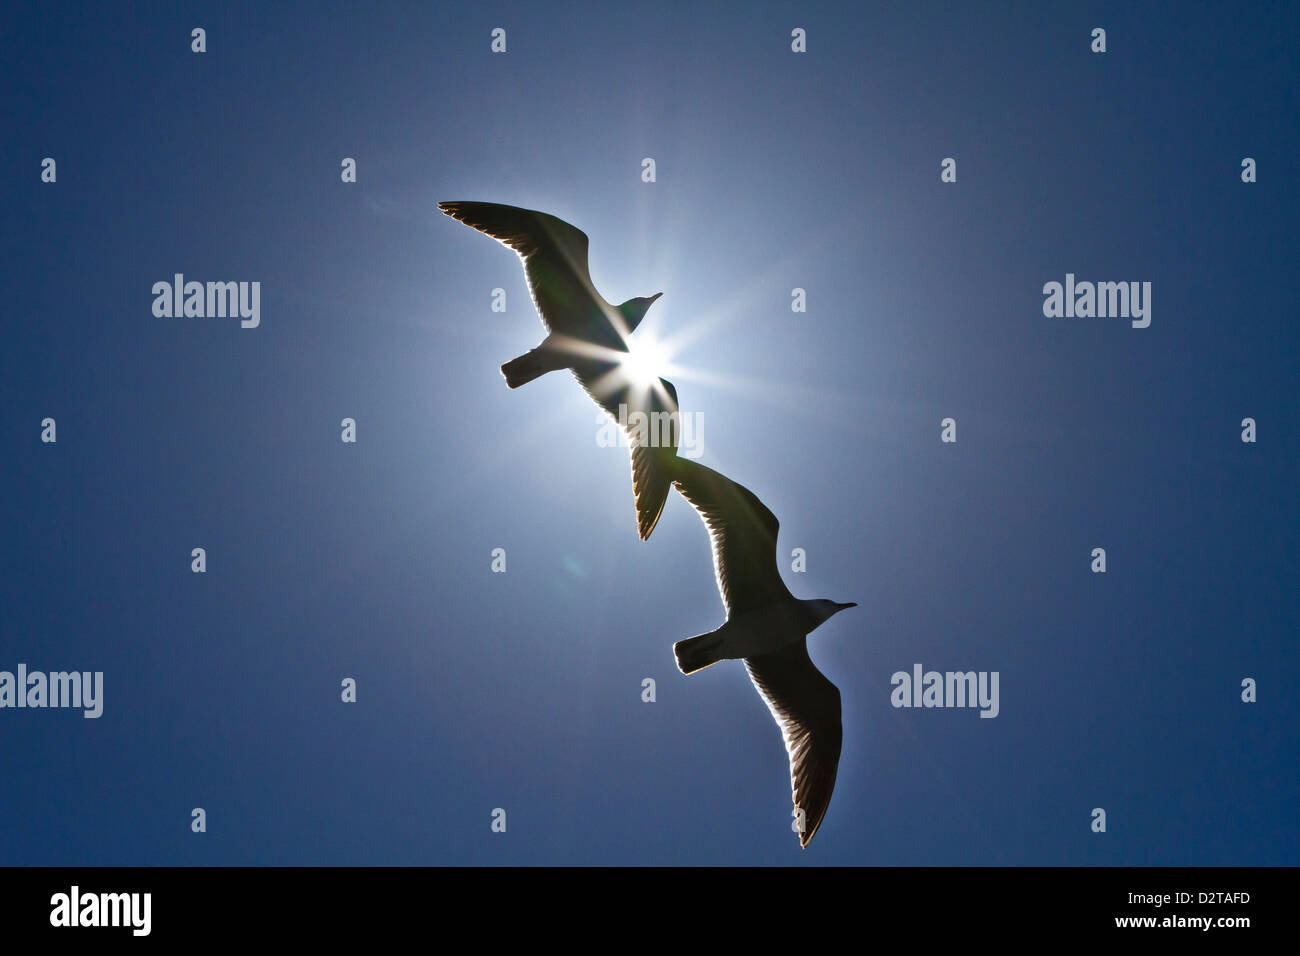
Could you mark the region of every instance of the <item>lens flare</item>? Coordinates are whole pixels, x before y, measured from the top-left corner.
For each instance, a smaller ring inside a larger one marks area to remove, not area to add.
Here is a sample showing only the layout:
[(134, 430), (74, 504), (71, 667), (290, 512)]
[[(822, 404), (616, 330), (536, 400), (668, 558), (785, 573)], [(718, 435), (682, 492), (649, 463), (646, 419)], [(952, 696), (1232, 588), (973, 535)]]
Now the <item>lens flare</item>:
[(669, 374), (669, 350), (660, 342), (651, 336), (638, 337), (628, 342), (629, 352), (621, 360), (621, 368), (633, 384), (649, 387), (661, 377)]

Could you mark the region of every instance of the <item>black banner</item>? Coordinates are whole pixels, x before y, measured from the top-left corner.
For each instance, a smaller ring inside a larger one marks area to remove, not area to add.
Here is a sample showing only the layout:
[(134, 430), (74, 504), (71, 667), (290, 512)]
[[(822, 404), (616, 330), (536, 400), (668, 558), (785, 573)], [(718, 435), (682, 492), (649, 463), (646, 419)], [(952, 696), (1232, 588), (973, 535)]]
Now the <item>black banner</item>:
[(677, 932), (710, 924), (733, 925), (747, 933), (758, 929), (757, 917), (771, 915), (773, 931), (817, 920), (819, 933), (842, 927), (859, 938), (914, 929), (918, 939), (1029, 939), (1049, 935), (1181, 941), (1193, 938), (1243, 939), (1260, 930), (1280, 931), (1295, 874), (1291, 869), (946, 868), (942, 869), (670, 869), (232, 868), (198, 869), (100, 868), (34, 868), (1, 870), (0, 916), (8, 939), (36, 936), (93, 945), (105, 940), (152, 939), (174, 942), (248, 941), (275, 938), (334, 943), (469, 926), (488, 928), (494, 934), (567, 919), (588, 925), (613, 919), (633, 932)]

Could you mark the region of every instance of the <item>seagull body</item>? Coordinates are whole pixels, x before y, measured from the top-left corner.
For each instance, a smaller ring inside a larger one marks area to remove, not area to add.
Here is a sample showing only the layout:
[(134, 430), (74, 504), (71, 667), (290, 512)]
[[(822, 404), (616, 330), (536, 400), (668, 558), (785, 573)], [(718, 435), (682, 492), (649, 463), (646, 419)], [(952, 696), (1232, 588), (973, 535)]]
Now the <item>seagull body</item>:
[(838, 690), (813, 664), (807, 652), (806, 636), (836, 613), (856, 604), (794, 599), (782, 580), (776, 562), (777, 519), (751, 491), (712, 470), (682, 457), (674, 461), (674, 484), (700, 515), (710, 535), (716, 579), (727, 613), (727, 622), (719, 629), (675, 643), (674, 652), (680, 670), (686, 675), (725, 659), (743, 659), (750, 678), (781, 729), (789, 758), (793, 803), (798, 816), (800, 845), (806, 848), (820, 825), (832, 795), (842, 743), (841, 702)]
[[(648, 538), (660, 516), (668, 494), (679, 436), (675, 387), (663, 378), (645, 388), (626, 375), (620, 362), (628, 353), (627, 339), (660, 294), (630, 299), (616, 306), (606, 301), (593, 286), (588, 269), (588, 237), (581, 230), (549, 214), (507, 205), (478, 202), (441, 202), (438, 207), (446, 214), (502, 242), (518, 254), (524, 267), (532, 301), (549, 334), (536, 348), (500, 366), (509, 388), (517, 388), (548, 372), (569, 369), (593, 401), (618, 421), (629, 438), (639, 535)], [(666, 433), (637, 426), (638, 420), (666, 424)], [(643, 420), (632, 414), (639, 411), (647, 417)]]

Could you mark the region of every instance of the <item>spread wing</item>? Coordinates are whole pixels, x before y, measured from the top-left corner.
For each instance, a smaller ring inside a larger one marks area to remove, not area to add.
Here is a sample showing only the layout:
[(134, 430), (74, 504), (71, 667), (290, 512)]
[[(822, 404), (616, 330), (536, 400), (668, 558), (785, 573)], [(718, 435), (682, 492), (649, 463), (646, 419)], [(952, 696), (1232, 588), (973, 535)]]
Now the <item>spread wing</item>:
[(804, 639), (776, 652), (745, 659), (745, 665), (753, 682), (781, 730), (789, 759), (793, 802), (795, 809), (802, 811), (801, 846), (806, 847), (816, 832), (827, 810), (835, 783), (842, 744), (841, 699), (837, 688), (811, 662)]
[(729, 617), (772, 604), (794, 600), (781, 578), (776, 561), (776, 543), (779, 526), (778, 520), (751, 491), (709, 468), (680, 457), (674, 460), (676, 487), (701, 516), (710, 535), (715, 572), (719, 589)]
[(631, 383), (613, 363), (600, 363), (597, 370), (604, 373), (594, 377), (585, 365), (573, 372), (591, 399), (622, 425), (630, 446), (633, 488), (639, 535), (644, 540), (650, 536), (664, 508), (672, 481), (679, 438), (679, 411), (676, 388), (664, 378), (648, 389)]
[(594, 289), (589, 275), (587, 235), (567, 222), (545, 213), (502, 204), (478, 202), (441, 202), (438, 207), (446, 214), (502, 242), (521, 257), (533, 303), (548, 331), (587, 341), (605, 342), (620, 341), (604, 312), (610, 308)]

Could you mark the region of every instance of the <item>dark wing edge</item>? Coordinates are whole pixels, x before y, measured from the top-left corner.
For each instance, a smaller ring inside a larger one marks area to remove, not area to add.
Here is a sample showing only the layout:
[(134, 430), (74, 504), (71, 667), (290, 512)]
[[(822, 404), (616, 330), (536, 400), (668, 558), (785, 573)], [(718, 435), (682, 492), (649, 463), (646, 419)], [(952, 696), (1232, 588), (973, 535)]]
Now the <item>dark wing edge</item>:
[(752, 492), (716, 471), (688, 459), (677, 457), (674, 461), (676, 487), (700, 515), (710, 536), (717, 583), (729, 616), (793, 599), (779, 573), (776, 557), (776, 543), (779, 527), (778, 519)]
[(502, 204), (465, 201), (439, 202), (438, 208), (447, 215), (501, 242), (519, 255), (523, 263), (531, 297), (542, 320), (551, 331), (572, 332), (554, 323), (572, 304), (586, 296), (601, 302), (591, 283), (588, 260), (589, 239), (584, 232), (563, 220), (545, 213)]
[(572, 264), (580, 267), (583, 274), (587, 273), (587, 254), (589, 241), (587, 235), (576, 227), (554, 216), (538, 211), (503, 204), (471, 201), (447, 201), (438, 203), (438, 208), (447, 215), (498, 240), (525, 258), (532, 255), (547, 245), (569, 248), (575, 255), (580, 254), (580, 261)]
[[(639, 537), (644, 541), (650, 537), (664, 509), (676, 470), (675, 465), (680, 428), (678, 418), (663, 419), (654, 417), (665, 415), (677, 416), (679, 411), (675, 386), (663, 379), (659, 380), (668, 396), (667, 401), (656, 390), (645, 403), (629, 401), (628, 386), (617, 387), (602, 396), (595, 393), (596, 382), (588, 382), (575, 371), (574, 376), (592, 400), (617, 422), (620, 403), (628, 406), (628, 417), (622, 428), (629, 442), (632, 481)], [(638, 411), (648, 415), (644, 433), (634, 426), (631, 414)]]
[(816, 833), (827, 811), (836, 779), (842, 744), (841, 699), (838, 689), (813, 664), (807, 652), (806, 639), (779, 651), (744, 659), (750, 678), (781, 730), (788, 755), (794, 808), (803, 812), (803, 828), (799, 835), (801, 847), (806, 848)]
[(634, 443), (631, 449), (631, 468), (639, 538), (647, 540), (655, 528), (665, 506), (672, 482), (673, 462), (676, 452), (675, 448), (647, 446)]

